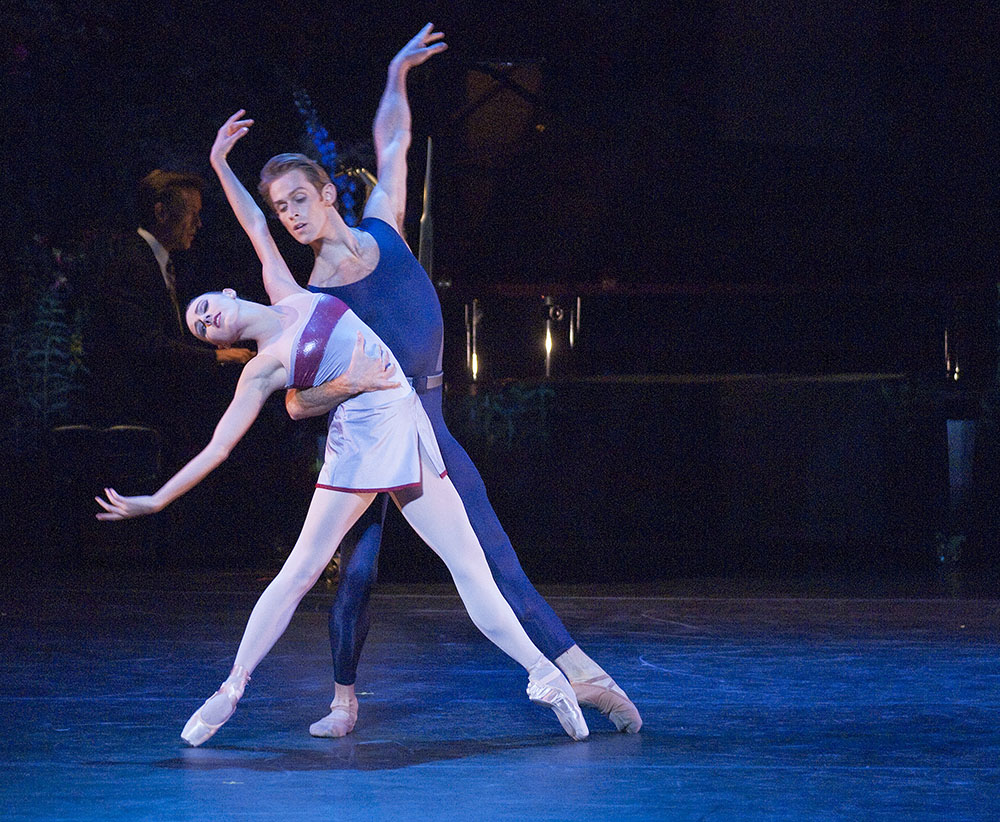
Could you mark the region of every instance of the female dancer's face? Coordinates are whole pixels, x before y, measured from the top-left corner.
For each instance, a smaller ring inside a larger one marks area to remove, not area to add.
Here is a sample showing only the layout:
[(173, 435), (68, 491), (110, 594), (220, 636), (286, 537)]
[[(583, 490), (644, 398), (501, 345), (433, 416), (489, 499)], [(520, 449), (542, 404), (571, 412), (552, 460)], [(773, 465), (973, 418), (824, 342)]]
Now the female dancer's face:
[(302, 171), (295, 169), (277, 178), (270, 186), (269, 195), (278, 216), (284, 226), (297, 241), (303, 244), (307, 244), (320, 237), (327, 227), (331, 214), (336, 212), (333, 206), (336, 198), (336, 191), (333, 185), (325, 185), (321, 193)]
[(186, 312), (186, 321), (190, 332), (200, 339), (218, 346), (228, 346), (240, 339), (240, 329), (238, 323), (239, 308), (235, 293), (231, 288), (220, 292), (208, 292), (191, 301)]

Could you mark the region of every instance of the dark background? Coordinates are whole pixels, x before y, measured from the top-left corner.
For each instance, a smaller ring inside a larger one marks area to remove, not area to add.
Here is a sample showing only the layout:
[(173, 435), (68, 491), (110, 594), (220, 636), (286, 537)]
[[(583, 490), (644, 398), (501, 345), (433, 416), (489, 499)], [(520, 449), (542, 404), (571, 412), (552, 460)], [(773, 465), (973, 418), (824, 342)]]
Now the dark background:
[[(990, 3), (926, 4), (899, 2), (729, 2), (444, 3), (305, 2), (265, 3), (16, 2), (4, 21), (3, 64), (7, 116), (2, 147), (7, 240), (15, 245), (28, 233), (71, 234), (106, 225), (130, 225), (129, 200), (136, 180), (153, 167), (191, 168), (210, 176), (206, 152), (220, 121), (241, 105), (259, 120), (254, 134), (233, 158), (248, 183), (270, 153), (300, 147), (304, 135), (292, 92), (305, 89), (332, 136), (346, 146), (367, 142), (388, 59), (428, 19), (447, 34), (450, 50), (411, 75), (411, 96), (415, 113), (412, 192), (418, 193), (425, 135), (438, 137), (437, 262), (455, 281), (590, 281), (735, 280), (937, 278), (966, 282), (993, 276), (995, 263), (996, 23)], [(233, 226), (216, 195), (208, 210), (201, 251), (211, 259)], [(501, 65), (529, 94), (503, 91), (470, 114), (468, 104), (490, 89), (481, 69)]]
[[(391, 55), (428, 20), (446, 33), (450, 50), (410, 74), (414, 120), (408, 234), (416, 238), (426, 137), (434, 137), (435, 280), (443, 282), (452, 406), (464, 408), (462, 308), (475, 296), (486, 304), (482, 342), (495, 360), (486, 385), (542, 377), (535, 342), (540, 295), (587, 293), (598, 326), (567, 369), (549, 420), (579, 490), (614, 457), (621, 477), (642, 476), (619, 484), (616, 498), (568, 503), (565, 488), (551, 501), (578, 524), (593, 504), (610, 510), (578, 542), (597, 557), (625, 529), (636, 544), (647, 544), (661, 511), (674, 504), (672, 542), (725, 553), (735, 531), (678, 527), (718, 513), (717, 478), (734, 473), (726, 397), (629, 395), (626, 387), (578, 390), (570, 378), (673, 374), (889, 372), (933, 389), (943, 377), (942, 331), (947, 327), (967, 364), (962, 386), (980, 393), (994, 384), (997, 239), (996, 18), (991, 3), (766, 2), (409, 3), (258, 3), (15, 2), (5, 14), (2, 60), (5, 121), (1, 134), (4, 296), (16, 300), (23, 248), (37, 236), (53, 247), (132, 227), (134, 183), (154, 167), (196, 170), (208, 179), (202, 230), (187, 261), (207, 279), (259, 295), (256, 262), (212, 178), (206, 155), (219, 123), (241, 106), (259, 123), (230, 159), (249, 187), (271, 153), (309, 148), (293, 94), (304, 90), (341, 150), (371, 165), (370, 126)], [(878, 510), (933, 526), (941, 508), (941, 436), (915, 457), (912, 443), (888, 449), (879, 465), (892, 477), (915, 460), (929, 479), (919, 487), (861, 483)], [(844, 544), (886, 533), (883, 513), (858, 524), (843, 512), (828, 529), (806, 529), (815, 545)], [(485, 446), (475, 456), (502, 483), (525, 462), (506, 464)], [(311, 256), (274, 228), (293, 269), (305, 276)], [(788, 459), (776, 459), (770, 499), (779, 509), (788, 477)], [(549, 521), (543, 538), (528, 531), (522, 541), (555, 545), (560, 529)], [(573, 458), (581, 443), (604, 447), (597, 464)], [(780, 408), (787, 399), (754, 397), (737, 407)], [(934, 425), (948, 414), (932, 403), (916, 416)], [(788, 444), (789, 459), (808, 461), (802, 441)], [(790, 530), (761, 528), (771, 543), (787, 540)], [(685, 571), (664, 561), (648, 568), (652, 575)], [(785, 522), (790, 514), (757, 510), (757, 519)], [(614, 426), (623, 432), (618, 443), (602, 440)], [(500, 518), (518, 517), (516, 499)], [(537, 573), (561, 576), (538, 560)], [(870, 407), (847, 396), (844, 408)], [(830, 429), (826, 409), (815, 426)], [(650, 481), (666, 465), (668, 480)], [(647, 408), (638, 428), (634, 408)]]

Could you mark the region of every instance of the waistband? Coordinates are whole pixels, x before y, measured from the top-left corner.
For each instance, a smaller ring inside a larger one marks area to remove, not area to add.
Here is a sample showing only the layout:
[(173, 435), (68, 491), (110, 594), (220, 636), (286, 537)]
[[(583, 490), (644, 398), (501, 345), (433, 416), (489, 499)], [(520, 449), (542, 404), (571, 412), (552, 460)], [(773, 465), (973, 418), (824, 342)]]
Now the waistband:
[(416, 377), (408, 377), (407, 381), (414, 389), (416, 393), (421, 394), (443, 385), (443, 371), (432, 375)]

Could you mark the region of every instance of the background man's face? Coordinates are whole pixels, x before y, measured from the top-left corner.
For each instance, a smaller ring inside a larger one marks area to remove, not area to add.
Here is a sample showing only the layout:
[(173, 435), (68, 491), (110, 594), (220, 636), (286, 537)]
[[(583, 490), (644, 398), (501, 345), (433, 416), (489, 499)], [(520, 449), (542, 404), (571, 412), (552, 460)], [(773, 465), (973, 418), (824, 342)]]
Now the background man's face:
[(169, 252), (182, 251), (189, 249), (197, 232), (201, 225), (200, 216), (202, 205), (201, 193), (194, 189), (181, 189), (179, 201), (174, 203), (172, 208), (167, 207), (165, 202), (161, 212), (158, 208), (157, 238)]

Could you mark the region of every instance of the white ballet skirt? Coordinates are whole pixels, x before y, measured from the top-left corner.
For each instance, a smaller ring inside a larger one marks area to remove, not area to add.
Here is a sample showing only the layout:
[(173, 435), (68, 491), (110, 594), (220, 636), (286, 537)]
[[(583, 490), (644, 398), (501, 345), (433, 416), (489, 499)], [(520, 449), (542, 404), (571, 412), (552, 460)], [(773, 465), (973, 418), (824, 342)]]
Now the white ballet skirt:
[[(342, 403), (330, 413), (324, 463), (316, 484), (318, 488), (346, 491), (393, 491), (420, 485), (422, 478), (421, 449), (434, 469), (443, 478), (447, 473), (430, 421), (415, 391), (404, 381), (398, 388), (361, 394)], [(289, 369), (289, 387), (310, 387), (337, 377), (347, 369), (358, 331), (364, 335), (366, 351), (373, 356), (379, 346), (388, 351), (378, 336), (339, 299), (325, 294), (299, 293), (285, 298), (276, 304), (298, 312), (299, 317), (276, 344), (267, 346), (267, 352), (282, 359)], [(404, 371), (390, 351), (389, 358), (400, 375)]]
[(413, 389), (404, 397), (379, 406), (352, 408), (349, 401), (337, 407), (330, 415), (324, 462), (316, 487), (349, 491), (391, 491), (420, 485), (422, 467), (420, 453), (421, 447), (441, 478), (447, 474), (428, 416)]

